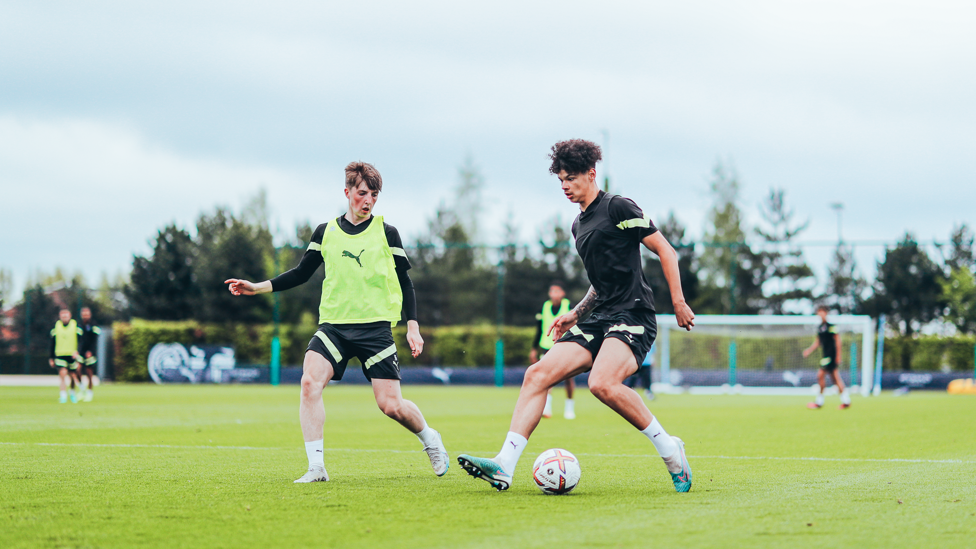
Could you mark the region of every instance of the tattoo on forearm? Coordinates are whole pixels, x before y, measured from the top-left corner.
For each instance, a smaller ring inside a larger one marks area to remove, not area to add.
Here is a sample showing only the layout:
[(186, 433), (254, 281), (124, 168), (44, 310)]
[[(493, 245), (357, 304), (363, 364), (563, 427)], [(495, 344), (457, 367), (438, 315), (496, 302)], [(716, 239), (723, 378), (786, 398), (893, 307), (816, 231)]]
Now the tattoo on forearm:
[(597, 294), (592, 285), (590, 287), (585, 297), (577, 305), (573, 310), (577, 317), (579, 319), (588, 314), (594, 307), (596, 302)]

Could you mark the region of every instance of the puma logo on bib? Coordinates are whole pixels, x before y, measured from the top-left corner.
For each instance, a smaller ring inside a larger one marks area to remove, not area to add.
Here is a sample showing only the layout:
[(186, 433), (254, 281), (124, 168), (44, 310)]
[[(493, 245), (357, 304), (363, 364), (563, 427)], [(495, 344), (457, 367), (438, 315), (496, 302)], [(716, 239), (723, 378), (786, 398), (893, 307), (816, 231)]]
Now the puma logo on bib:
[(342, 252), (342, 257), (348, 257), (354, 259), (361, 268), (362, 266), (362, 262), (361, 264), (360, 258), (365, 250), (361, 250), (360, 254), (359, 255), (355, 255), (348, 251), (343, 250), (345, 251)]

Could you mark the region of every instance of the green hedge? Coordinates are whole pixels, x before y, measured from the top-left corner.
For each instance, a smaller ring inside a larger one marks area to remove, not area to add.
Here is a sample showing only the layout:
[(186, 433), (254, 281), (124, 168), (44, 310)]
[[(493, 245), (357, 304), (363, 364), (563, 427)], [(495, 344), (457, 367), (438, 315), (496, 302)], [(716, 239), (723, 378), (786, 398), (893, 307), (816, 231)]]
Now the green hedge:
[[(156, 343), (210, 344), (233, 346), (238, 363), (266, 365), (270, 362), (270, 349), (274, 325), (204, 324), (193, 321), (177, 322), (135, 320), (129, 323), (115, 323), (112, 328), (115, 350), (114, 371), (116, 381), (145, 381), (149, 379), (147, 361), (150, 350)], [(424, 352), (416, 359), (410, 356), (409, 347), (406, 342), (406, 327), (401, 325), (394, 328), (394, 337), (398, 347), (401, 366), (479, 366), (494, 365), (495, 355), (496, 327), (488, 325), (421, 328), (421, 334), (425, 341)], [(301, 366), (306, 347), (316, 328), (314, 318), (309, 315), (299, 325), (281, 325), (280, 332), (283, 366)], [(526, 365), (535, 328), (504, 327), (502, 332), (505, 345), (505, 365)]]
[(886, 338), (884, 352), (884, 371), (903, 371), (904, 352), (910, 355), (909, 365), (912, 371), (939, 371), (945, 369), (957, 372), (974, 372), (974, 348), (976, 348), (976, 336), (971, 335), (965, 336), (943, 337), (931, 335), (930, 336)]

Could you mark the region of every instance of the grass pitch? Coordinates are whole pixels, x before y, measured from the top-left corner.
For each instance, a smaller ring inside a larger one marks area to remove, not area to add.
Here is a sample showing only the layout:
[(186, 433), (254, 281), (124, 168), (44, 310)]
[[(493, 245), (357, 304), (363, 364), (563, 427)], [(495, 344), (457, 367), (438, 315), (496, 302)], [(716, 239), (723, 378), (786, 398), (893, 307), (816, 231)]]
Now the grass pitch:
[[(669, 432), (685, 439), (695, 478), (691, 494), (676, 494), (652, 444), (585, 391), (578, 391), (576, 421), (561, 419), (561, 387), (554, 390), (556, 418), (542, 421), (521, 461), (511, 491), (500, 493), (466, 475), (453, 459), (460, 452), (493, 456), (503, 440), (518, 391), (514, 389), (406, 386), (404, 392), (444, 436), (453, 464), (445, 478), (435, 478), (416, 438), (376, 410), (369, 387), (329, 387), (326, 392), (326, 462), (331, 482), (293, 485), (307, 465), (297, 419), (298, 387), (116, 385), (100, 388), (93, 403), (59, 405), (51, 388), (0, 388), (0, 547), (578, 547), (904, 547), (973, 547), (976, 540), (976, 398), (930, 393), (855, 399), (851, 410), (838, 411), (836, 396), (820, 411), (807, 410), (805, 397), (662, 396), (650, 404)], [(564, 447), (580, 457), (583, 473), (579, 487), (567, 496), (544, 496), (530, 480), (533, 457), (551, 447)]]

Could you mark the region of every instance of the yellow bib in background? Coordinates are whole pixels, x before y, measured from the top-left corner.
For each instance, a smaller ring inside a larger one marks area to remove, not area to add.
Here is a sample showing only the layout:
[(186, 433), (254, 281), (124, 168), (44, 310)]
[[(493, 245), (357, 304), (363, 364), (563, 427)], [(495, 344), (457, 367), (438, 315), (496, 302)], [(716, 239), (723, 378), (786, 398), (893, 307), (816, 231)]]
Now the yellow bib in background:
[(80, 331), (75, 320), (72, 318), (66, 326), (60, 321), (57, 322), (51, 333), (55, 338), (55, 356), (72, 356), (78, 352), (78, 338)]
[(570, 301), (564, 298), (560, 304), (560, 308), (556, 314), (552, 314), (552, 303), (548, 300), (544, 303), (541, 315), (542, 333), (538, 344), (540, 348), (547, 351), (553, 347), (554, 342), (551, 336), (548, 332), (557, 317), (570, 312)]

